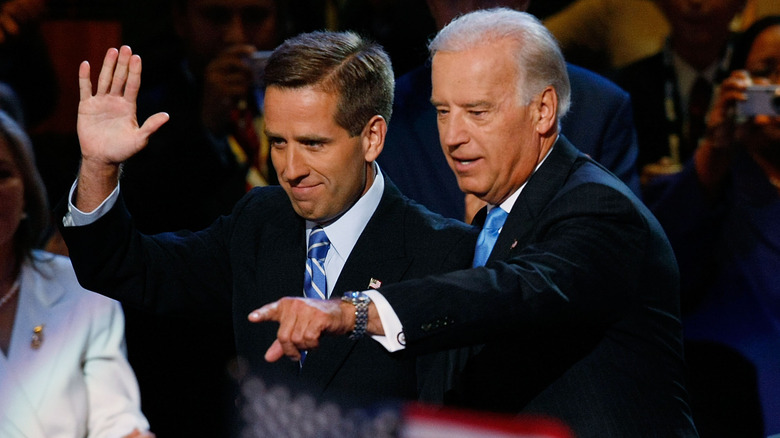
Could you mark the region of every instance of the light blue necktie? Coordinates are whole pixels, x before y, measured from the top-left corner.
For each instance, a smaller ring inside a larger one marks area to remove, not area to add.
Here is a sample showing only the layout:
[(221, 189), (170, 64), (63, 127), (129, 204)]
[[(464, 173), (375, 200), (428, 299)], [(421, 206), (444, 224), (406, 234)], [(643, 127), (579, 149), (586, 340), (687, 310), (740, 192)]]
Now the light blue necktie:
[(484, 266), (494, 246), (500, 231), (507, 217), (507, 213), (496, 205), (488, 214), (484, 225), (478, 237), (473, 263), (472, 267)]
[[(321, 299), (327, 299), (327, 285), (325, 267), (325, 261), (330, 246), (330, 242), (322, 227), (318, 226), (313, 228), (310, 234), (306, 267), (304, 277), (304, 294), (306, 298)], [(302, 367), (308, 351), (301, 351), (301, 358), (298, 364)]]
[(308, 260), (306, 266), (304, 281), (304, 293), (307, 298), (312, 298), (327, 299), (327, 285), (325, 269), (325, 261), (330, 245), (327, 235), (321, 227), (319, 226), (313, 228), (309, 237), (308, 256)]

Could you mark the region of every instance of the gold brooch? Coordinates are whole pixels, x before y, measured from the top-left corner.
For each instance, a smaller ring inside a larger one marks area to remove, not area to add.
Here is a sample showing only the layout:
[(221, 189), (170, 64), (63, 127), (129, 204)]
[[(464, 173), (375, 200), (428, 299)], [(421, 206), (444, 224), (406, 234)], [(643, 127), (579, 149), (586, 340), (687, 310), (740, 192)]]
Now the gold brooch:
[(44, 330), (44, 325), (42, 324), (34, 327), (31, 342), (31, 348), (35, 349), (35, 350), (39, 349), (44, 339), (43, 328)]

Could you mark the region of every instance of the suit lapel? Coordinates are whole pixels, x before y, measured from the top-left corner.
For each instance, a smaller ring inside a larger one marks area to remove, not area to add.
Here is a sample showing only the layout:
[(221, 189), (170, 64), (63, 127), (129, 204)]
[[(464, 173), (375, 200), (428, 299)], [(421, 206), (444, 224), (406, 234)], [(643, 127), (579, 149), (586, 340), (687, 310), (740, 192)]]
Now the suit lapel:
[(541, 214), (542, 210), (559, 191), (566, 180), (579, 153), (573, 145), (563, 136), (559, 136), (554, 148), (542, 165), (531, 177), (515, 203), (507, 219), (488, 260), (503, 260), (507, 258), (512, 250), (526, 245), (530, 234), (534, 227), (536, 218)]
[(353, 290), (365, 290), (369, 288), (369, 283), (372, 278), (385, 282), (397, 282), (402, 276), (411, 261), (406, 258), (405, 246), (398, 244), (405, 241), (405, 228), (402, 226), (405, 212), (405, 202), (397, 189), (387, 178), (385, 184), (385, 191), (376, 211), (361, 234), (343, 269), (334, 289), (334, 295)]
[[(68, 339), (74, 315), (68, 308), (68, 301), (62, 299), (65, 293), (64, 288), (57, 282), (44, 280), (41, 275), (36, 275), (31, 266), (26, 263), (22, 270), (22, 291), (12, 335), (12, 339), (8, 360), (4, 365), (9, 375), (9, 388), (3, 387), (3, 392), (12, 390), (15, 395), (10, 407), (11, 411), (5, 413), (17, 419), (24, 419), (23, 424), (17, 424), (21, 429), (29, 432), (31, 436), (44, 436), (42, 427), (37, 418), (37, 408), (46, 394), (50, 377), (57, 373), (58, 358), (65, 346), (72, 346), (69, 342), (80, 342), (80, 339)], [(36, 326), (43, 326), (43, 341), (38, 349), (31, 347), (33, 330)]]
[[(379, 205), (357, 242), (344, 266), (335, 286), (331, 298), (338, 300), (345, 291), (368, 290), (372, 278), (387, 284), (401, 280), (412, 260), (406, 257), (404, 246), (398, 243), (404, 241), (405, 228), (402, 226), (405, 212), (405, 202), (397, 188), (386, 177), (385, 182), (385, 190)], [(357, 342), (374, 342), (370, 340), (352, 341), (345, 337), (325, 337), (322, 341), (319, 349), (309, 353), (301, 372), (308, 378), (320, 383), (323, 392), (328, 384), (340, 369)]]
[(266, 292), (266, 296), (262, 297), (263, 304), (277, 300), (285, 296), (303, 297), (303, 281), (306, 256), (305, 239), (305, 222), (297, 215), (288, 219), (295, 222), (297, 226), (290, 226), (289, 222), (281, 221), (275, 222), (267, 227), (266, 233), (257, 240), (263, 243), (257, 249), (256, 275), (258, 284), (263, 285), (262, 290)]

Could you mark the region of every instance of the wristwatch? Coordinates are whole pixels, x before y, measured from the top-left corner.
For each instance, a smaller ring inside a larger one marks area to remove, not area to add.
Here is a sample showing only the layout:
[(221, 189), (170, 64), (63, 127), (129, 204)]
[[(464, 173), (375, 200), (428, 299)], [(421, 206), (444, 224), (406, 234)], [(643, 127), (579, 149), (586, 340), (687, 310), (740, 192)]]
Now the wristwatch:
[(362, 338), (366, 332), (368, 321), (368, 307), (371, 300), (364, 292), (346, 292), (342, 297), (342, 301), (349, 302), (355, 306), (355, 326), (352, 332), (349, 336), (350, 339), (355, 340)]

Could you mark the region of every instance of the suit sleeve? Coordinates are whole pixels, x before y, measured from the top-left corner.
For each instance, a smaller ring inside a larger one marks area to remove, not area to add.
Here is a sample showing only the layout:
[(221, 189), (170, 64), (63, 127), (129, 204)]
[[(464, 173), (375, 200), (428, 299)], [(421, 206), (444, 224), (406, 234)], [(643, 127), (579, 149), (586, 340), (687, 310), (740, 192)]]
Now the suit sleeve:
[[(596, 184), (589, 184), (557, 197), (533, 226), (532, 236), (526, 244), (516, 244), (504, 260), (490, 261), (486, 266), (387, 286), (380, 289), (402, 321), (408, 350), (419, 352), (483, 343), (497, 338), (522, 334), (527, 337), (540, 330), (576, 330), (586, 327), (590, 330), (607, 325), (621, 317), (621, 311), (642, 297), (637, 296), (641, 289), (637, 283), (644, 281), (640, 272), (647, 261), (647, 253), (658, 249), (645, 219), (630, 200), (616, 191)], [(676, 291), (676, 285), (669, 284), (669, 290)]]
[[(176, 315), (186, 315), (210, 319), (216, 314), (230, 312), (230, 298), (228, 293), (231, 289), (230, 262), (226, 243), (232, 228), (232, 222), (224, 218), (219, 220), (209, 229), (196, 233), (189, 232), (167, 233), (151, 236), (138, 233), (125, 207), (121, 195), (112, 209), (92, 224), (73, 227), (59, 227), (69, 249), (70, 256), (79, 281), (83, 287), (118, 300), (124, 304), (163, 314)], [(58, 207), (58, 217), (63, 217), (66, 206), (62, 203)], [(221, 308), (225, 312), (214, 312)]]
[(91, 329), (83, 365), (83, 371), (88, 392), (89, 410), (89, 436), (95, 438), (124, 436), (136, 429), (144, 431), (149, 429), (149, 424), (140, 410), (140, 397), (138, 385), (134, 374), (125, 356), (124, 331), (124, 317), (118, 302), (94, 295), (90, 295), (91, 313)]

